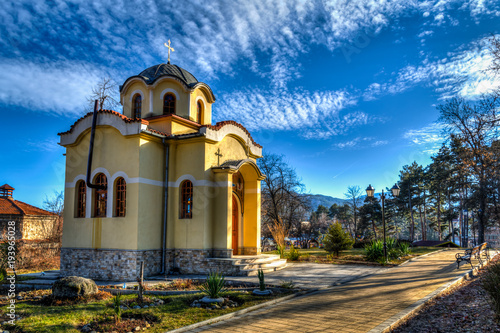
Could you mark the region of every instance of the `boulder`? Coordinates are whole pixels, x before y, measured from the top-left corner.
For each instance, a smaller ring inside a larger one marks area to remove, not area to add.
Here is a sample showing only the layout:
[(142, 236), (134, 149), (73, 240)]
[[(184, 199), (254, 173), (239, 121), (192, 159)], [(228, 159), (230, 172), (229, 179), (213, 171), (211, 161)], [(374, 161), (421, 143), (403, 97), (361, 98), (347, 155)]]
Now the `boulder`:
[(52, 294), (54, 297), (69, 298), (73, 298), (81, 296), (87, 296), (92, 295), (98, 292), (98, 288), (93, 280), (81, 277), (74, 276), (70, 276), (61, 279), (55, 282), (52, 287)]

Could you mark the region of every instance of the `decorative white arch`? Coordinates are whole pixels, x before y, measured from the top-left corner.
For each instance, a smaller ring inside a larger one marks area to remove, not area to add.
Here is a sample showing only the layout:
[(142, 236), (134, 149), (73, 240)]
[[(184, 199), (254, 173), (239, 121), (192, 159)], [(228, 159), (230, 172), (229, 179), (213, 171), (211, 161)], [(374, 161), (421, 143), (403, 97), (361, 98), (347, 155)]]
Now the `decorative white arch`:
[(130, 101), (131, 103), (133, 99), (136, 94), (142, 95), (141, 96), (141, 97), (144, 102), (144, 94), (142, 90), (138, 89), (137, 89), (133, 91), (130, 96)]
[(159, 96), (161, 101), (163, 101), (164, 97), (166, 93), (173, 93), (175, 95), (177, 102), (180, 99), (179, 94), (177, 91), (171, 88), (167, 88), (163, 90)]
[[(95, 177), (98, 173), (103, 173), (106, 177), (108, 182), (107, 195), (106, 218), (112, 217), (112, 213), (113, 205), (108, 203), (113, 203), (113, 182), (111, 182), (111, 177), (107, 169), (100, 167), (94, 169), (91, 175), (91, 181), (93, 181)], [(87, 198), (86, 213), (86, 217), (92, 217), (92, 206), (93, 200), (92, 189), (87, 186)], [(90, 197), (90, 205), (88, 201)]]
[(196, 108), (197, 106), (198, 101), (202, 101), (201, 102), (203, 106), (203, 107), (201, 118), (202, 121), (200, 122), (203, 123), (203, 119), (205, 115), (206, 109), (206, 103), (203, 97), (201, 96), (197, 96), (196, 100), (195, 101)]

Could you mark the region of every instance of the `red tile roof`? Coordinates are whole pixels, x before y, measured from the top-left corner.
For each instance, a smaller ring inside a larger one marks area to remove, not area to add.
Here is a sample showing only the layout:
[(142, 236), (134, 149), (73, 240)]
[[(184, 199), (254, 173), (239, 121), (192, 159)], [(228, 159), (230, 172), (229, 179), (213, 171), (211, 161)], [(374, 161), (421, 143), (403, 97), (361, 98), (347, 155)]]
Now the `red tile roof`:
[[(141, 118), (135, 119), (126, 117), (126, 116), (118, 112), (111, 110), (99, 110), (98, 113), (107, 113), (115, 115), (121, 118), (125, 123), (139, 122), (143, 124), (149, 125), (148, 121)], [(70, 128), (71, 129), (65, 132), (58, 133), (59, 136), (62, 135), (71, 133), (76, 124), (85, 118), (93, 115), (93, 112), (90, 112), (85, 115), (77, 120)]]
[(10, 198), (0, 198), (0, 215), (4, 214), (9, 215), (56, 215), (56, 214), (36, 207), (14, 199)]
[(202, 125), (202, 127), (206, 127), (217, 131), (221, 129), (223, 126), (228, 125), (230, 124), (240, 128), (248, 135), (254, 145), (260, 148), (262, 148), (262, 146), (256, 143), (248, 131), (244, 126), (240, 124), (235, 121), (230, 120), (228, 121), (217, 122), (216, 125)]

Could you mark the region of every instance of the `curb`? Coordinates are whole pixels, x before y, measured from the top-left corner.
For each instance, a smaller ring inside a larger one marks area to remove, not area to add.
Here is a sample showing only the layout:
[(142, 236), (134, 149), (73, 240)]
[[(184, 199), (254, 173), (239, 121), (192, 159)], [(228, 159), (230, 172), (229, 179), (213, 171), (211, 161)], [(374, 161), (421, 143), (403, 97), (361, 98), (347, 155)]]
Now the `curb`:
[(495, 257), (500, 254), (500, 252), (496, 252), (495, 254), (490, 256), (490, 260), (485, 260), (484, 264), (479, 264), (472, 269), (468, 271), (463, 275), (448, 283), (440, 287), (436, 290), (408, 307), (395, 315), (386, 320), (368, 332), (369, 333), (389, 333), (393, 329), (413, 316), (429, 302), (446, 291), (465, 280), (470, 279), (474, 276), (474, 272), (477, 272), (481, 268), (488, 264)]
[(240, 310), (220, 316), (205, 320), (191, 325), (168, 331), (165, 331), (165, 333), (179, 333), (188, 331), (196, 329), (201, 327), (230, 319), (234, 317), (248, 313), (263, 308), (279, 303), (287, 301), (296, 298), (301, 297), (319, 290), (313, 288), (312, 290), (304, 291), (298, 293), (283, 297), (259, 304)]

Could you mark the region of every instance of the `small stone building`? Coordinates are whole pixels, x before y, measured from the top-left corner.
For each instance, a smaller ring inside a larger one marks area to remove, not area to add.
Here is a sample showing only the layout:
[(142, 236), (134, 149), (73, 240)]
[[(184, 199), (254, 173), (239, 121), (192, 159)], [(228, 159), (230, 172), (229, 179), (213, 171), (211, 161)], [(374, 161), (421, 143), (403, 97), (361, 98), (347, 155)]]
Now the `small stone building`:
[(42, 240), (50, 238), (54, 235), (57, 230), (57, 215), (53, 213), (36, 207), (20, 201), (13, 199), (13, 194), (14, 188), (7, 184), (0, 186), (0, 241), (5, 240), (8, 230), (8, 221), (16, 221), (15, 228), (16, 240)]

